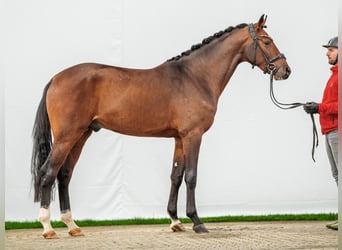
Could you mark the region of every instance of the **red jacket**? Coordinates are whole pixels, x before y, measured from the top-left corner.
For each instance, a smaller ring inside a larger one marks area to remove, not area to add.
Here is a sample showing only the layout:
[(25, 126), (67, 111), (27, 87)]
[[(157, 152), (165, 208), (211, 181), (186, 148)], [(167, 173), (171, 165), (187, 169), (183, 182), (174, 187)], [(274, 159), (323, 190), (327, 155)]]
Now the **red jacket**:
[(331, 67), (332, 74), (328, 81), (324, 91), (322, 102), (318, 106), (318, 112), (320, 116), (320, 120), (321, 130), (323, 135), (335, 130), (338, 130), (338, 65)]

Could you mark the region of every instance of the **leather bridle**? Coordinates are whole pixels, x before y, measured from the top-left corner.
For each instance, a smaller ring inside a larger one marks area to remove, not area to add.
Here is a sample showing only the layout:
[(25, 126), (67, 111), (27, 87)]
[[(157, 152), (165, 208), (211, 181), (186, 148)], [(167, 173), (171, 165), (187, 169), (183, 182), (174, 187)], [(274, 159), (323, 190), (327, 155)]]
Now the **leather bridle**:
[[(263, 70), (264, 74), (269, 73), (270, 75), (270, 97), (273, 103), (279, 108), (284, 110), (293, 109), (304, 105), (304, 103), (295, 102), (293, 103), (285, 103), (279, 102), (276, 98), (274, 94), (273, 87), (273, 78), (279, 69), (283, 64), (278, 67), (274, 64), (277, 60), (284, 59), (284, 63), (286, 58), (284, 54), (280, 53), (276, 56), (270, 59), (260, 45), (258, 39), (261, 37), (266, 37), (272, 40), (269, 36), (265, 35), (256, 35), (253, 24), (249, 24), (248, 26), (250, 34), (254, 42), (254, 60), (252, 64), (253, 69), (256, 65), (256, 58), (257, 48), (259, 48), (266, 62), (265, 67)], [(310, 115), (313, 127), (312, 131), (313, 131), (312, 158), (315, 163), (314, 153), (315, 149), (318, 145), (318, 134), (317, 129), (314, 118), (314, 115), (311, 113)]]
[(280, 67), (277, 68), (275, 64), (273, 63), (281, 59), (286, 59), (285, 55), (282, 53), (280, 53), (276, 56), (271, 59), (269, 59), (269, 58), (263, 49), (260, 45), (258, 39), (262, 37), (265, 37), (271, 40), (272, 40), (271, 37), (270, 37), (266, 35), (256, 35), (253, 24), (248, 24), (249, 32), (252, 38), (254, 43), (253, 48), (254, 46), (254, 62), (252, 63), (252, 67), (253, 69), (255, 65), (256, 67), (256, 58), (257, 48), (259, 48), (266, 62), (265, 67), (263, 71), (265, 73), (275, 74), (279, 69)]

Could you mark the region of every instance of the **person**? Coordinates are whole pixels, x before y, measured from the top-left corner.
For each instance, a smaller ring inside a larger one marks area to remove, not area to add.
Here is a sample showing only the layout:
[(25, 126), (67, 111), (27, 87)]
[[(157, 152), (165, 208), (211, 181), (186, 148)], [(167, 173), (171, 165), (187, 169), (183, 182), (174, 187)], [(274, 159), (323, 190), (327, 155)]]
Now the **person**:
[[(303, 106), (305, 111), (310, 114), (318, 113), (322, 133), (325, 137), (326, 149), (333, 177), (338, 186), (338, 37), (334, 37), (330, 39), (326, 45), (322, 45), (327, 49), (326, 55), (328, 59), (328, 63), (332, 65), (331, 69), (332, 73), (326, 85), (321, 103), (312, 102), (308, 102)], [(331, 229), (338, 230), (338, 221), (326, 226)]]

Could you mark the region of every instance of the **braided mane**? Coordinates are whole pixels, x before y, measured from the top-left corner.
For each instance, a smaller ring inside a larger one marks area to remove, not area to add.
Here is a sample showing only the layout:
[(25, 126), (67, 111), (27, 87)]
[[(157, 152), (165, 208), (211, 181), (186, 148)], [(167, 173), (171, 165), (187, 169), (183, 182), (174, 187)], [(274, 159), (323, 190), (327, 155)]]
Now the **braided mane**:
[(191, 47), (190, 49), (181, 53), (181, 54), (171, 58), (166, 61), (176, 61), (185, 56), (186, 56), (190, 55), (193, 51), (197, 50), (210, 43), (214, 40), (218, 38), (227, 33), (229, 33), (233, 30), (237, 28), (239, 28), (240, 29), (245, 27), (249, 24), (243, 23), (236, 26), (235, 27), (231, 26), (222, 31), (220, 31), (202, 40), (202, 43), (199, 43), (192, 46)]

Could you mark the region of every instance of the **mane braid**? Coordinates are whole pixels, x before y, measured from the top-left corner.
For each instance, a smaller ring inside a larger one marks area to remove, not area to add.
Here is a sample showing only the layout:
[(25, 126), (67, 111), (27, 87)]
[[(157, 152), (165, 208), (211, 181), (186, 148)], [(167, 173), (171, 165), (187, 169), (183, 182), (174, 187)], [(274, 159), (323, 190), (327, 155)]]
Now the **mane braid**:
[(240, 29), (245, 27), (249, 24), (243, 23), (233, 27), (231, 26), (222, 31), (220, 31), (211, 36), (208, 37), (202, 40), (202, 43), (197, 43), (199, 44), (192, 45), (190, 49), (181, 53), (181, 54), (171, 58), (166, 61), (176, 61), (185, 56), (187, 56), (191, 54), (192, 52), (197, 50), (210, 43), (214, 40), (222, 36), (227, 33), (229, 33), (235, 29), (237, 28)]

